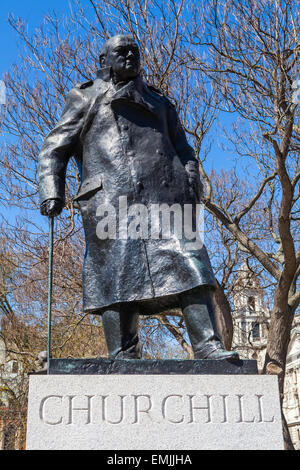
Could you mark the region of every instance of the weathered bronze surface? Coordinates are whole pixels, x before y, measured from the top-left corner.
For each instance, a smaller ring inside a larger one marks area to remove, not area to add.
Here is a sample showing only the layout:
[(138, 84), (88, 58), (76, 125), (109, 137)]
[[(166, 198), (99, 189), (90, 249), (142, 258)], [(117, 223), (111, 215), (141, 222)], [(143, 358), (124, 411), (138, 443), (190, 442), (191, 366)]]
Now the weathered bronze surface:
[(226, 360), (226, 361), (212, 360), (125, 360), (98, 358), (91, 359), (50, 359), (50, 374), (77, 374), (82, 375), (115, 374), (144, 375), (149, 374), (154, 375), (175, 374), (184, 375), (182, 374), (201, 375), (210, 374), (219, 375), (227, 374), (248, 375), (255, 375), (258, 373), (256, 360)]
[[(179, 238), (173, 235), (166, 239), (110, 237), (101, 240), (96, 230), (99, 219), (99, 208), (106, 204), (118, 209), (121, 197), (125, 198), (128, 205), (140, 204), (150, 210), (153, 204), (178, 204), (183, 208), (188, 204), (194, 208), (192, 226), (196, 226), (196, 205), (200, 203), (201, 185), (197, 160), (192, 149), (189, 145), (174, 106), (160, 91), (146, 83), (140, 76), (140, 60), (138, 47), (132, 38), (119, 35), (108, 40), (101, 55), (101, 68), (96, 79), (78, 85), (70, 91), (60, 120), (45, 140), (39, 156), (39, 176), (41, 211), (44, 215), (57, 216), (64, 206), (65, 177), (68, 160), (73, 156), (76, 160), (81, 176), (81, 187), (75, 198), (81, 211), (86, 241), (86, 249), (83, 268), (83, 303), (85, 312), (101, 313), (110, 357), (139, 358), (137, 327), (137, 314), (149, 314), (173, 307), (182, 307), (192, 345), (197, 357), (226, 358), (235, 354), (224, 351), (214, 325), (214, 313), (211, 307), (210, 294), (216, 282), (205, 247), (194, 250), (189, 249), (190, 240), (185, 237)], [(120, 213), (116, 209), (117, 227), (122, 222)], [(151, 232), (151, 222), (147, 229)]]

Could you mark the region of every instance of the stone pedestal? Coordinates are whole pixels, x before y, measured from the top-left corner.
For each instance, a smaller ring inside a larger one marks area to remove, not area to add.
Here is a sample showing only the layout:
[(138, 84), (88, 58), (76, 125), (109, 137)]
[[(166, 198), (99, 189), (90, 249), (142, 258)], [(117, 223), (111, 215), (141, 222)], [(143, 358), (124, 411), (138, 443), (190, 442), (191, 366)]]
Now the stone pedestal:
[[(143, 361), (148, 363), (148, 371), (133, 373), (132, 369), (135, 362), (140, 365), (141, 361), (107, 361), (99, 365), (93, 359), (89, 367), (83, 367), (87, 362), (68, 363), (74, 373), (64, 374), (66, 363), (53, 362), (51, 375), (31, 375), (29, 392), (27, 449), (45, 449), (164, 450), (225, 449), (283, 449), (283, 442), (277, 377), (248, 374), (246, 364), (240, 364), (240, 373), (235, 373), (237, 365), (222, 363), (232, 371), (223, 376), (220, 372), (220, 361), (173, 361), (173, 373), (165, 374), (163, 361)], [(253, 369), (253, 361), (248, 361), (248, 370)], [(193, 369), (191, 362), (196, 362)]]

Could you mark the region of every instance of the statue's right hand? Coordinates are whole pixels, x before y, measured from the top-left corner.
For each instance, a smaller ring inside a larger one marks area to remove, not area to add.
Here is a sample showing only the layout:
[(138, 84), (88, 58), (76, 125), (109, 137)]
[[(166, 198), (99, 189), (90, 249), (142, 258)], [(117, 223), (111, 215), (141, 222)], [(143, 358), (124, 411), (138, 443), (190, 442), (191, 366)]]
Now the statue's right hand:
[(41, 214), (45, 216), (52, 217), (58, 216), (61, 212), (63, 208), (64, 204), (62, 200), (58, 199), (50, 199), (45, 201), (41, 204), (40, 209)]

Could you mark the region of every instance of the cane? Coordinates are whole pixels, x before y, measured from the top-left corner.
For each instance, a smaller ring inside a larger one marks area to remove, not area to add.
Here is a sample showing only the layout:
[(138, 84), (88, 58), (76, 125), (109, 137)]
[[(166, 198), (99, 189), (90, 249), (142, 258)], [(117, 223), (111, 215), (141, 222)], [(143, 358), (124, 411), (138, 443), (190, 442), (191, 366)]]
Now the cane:
[(51, 325), (52, 303), (52, 295), (53, 273), (53, 238), (54, 220), (54, 216), (49, 216), (49, 252), (48, 283), (48, 331), (47, 354), (47, 374), (51, 373), (50, 372), (51, 345)]

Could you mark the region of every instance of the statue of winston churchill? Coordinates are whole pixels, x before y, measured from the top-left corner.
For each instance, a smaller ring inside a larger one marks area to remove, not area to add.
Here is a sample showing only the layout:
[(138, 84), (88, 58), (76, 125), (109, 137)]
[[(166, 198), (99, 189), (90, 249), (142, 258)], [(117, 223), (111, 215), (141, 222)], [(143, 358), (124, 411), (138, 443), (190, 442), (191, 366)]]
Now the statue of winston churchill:
[[(148, 208), (152, 205), (185, 206), (194, 208), (200, 203), (201, 185), (198, 164), (192, 149), (188, 144), (175, 108), (159, 90), (147, 84), (140, 76), (140, 50), (132, 37), (121, 35), (112, 37), (105, 43), (100, 58), (101, 67), (96, 79), (78, 85), (69, 92), (60, 120), (46, 138), (40, 152), (38, 168), (41, 214), (53, 217), (59, 215), (64, 205), (65, 177), (68, 160), (75, 157), (81, 176), (81, 187), (75, 198), (81, 210), (86, 242), (86, 249), (83, 268), (83, 311), (101, 315), (110, 358), (140, 358), (138, 331), (138, 315), (161, 312), (169, 308), (181, 308), (195, 357), (199, 359), (238, 359), (237, 353), (225, 350), (216, 330), (212, 297), (216, 282), (205, 247), (190, 250), (186, 236), (181, 238), (173, 234), (168, 238), (150, 237), (98, 236), (99, 207), (119, 207), (120, 199), (125, 200), (127, 205), (136, 205)], [(192, 222), (196, 226), (196, 215), (193, 209)]]

